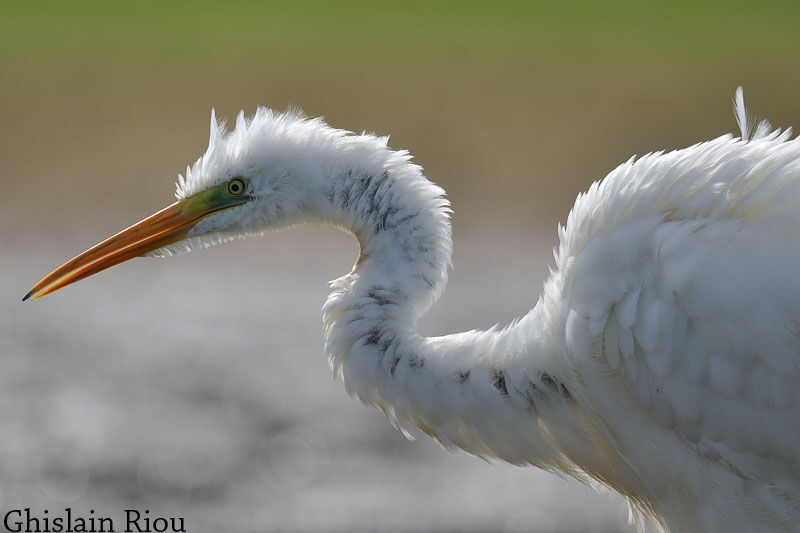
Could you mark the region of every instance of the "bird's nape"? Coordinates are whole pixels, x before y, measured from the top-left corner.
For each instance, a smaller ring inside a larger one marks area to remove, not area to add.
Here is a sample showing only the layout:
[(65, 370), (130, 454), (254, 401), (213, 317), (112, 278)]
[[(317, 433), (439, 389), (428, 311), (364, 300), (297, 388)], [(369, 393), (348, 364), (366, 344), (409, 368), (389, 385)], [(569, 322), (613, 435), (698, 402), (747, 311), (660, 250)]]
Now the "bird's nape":
[(174, 203), (81, 253), (46, 276), (25, 295), (22, 300), (39, 299), (69, 285), (127, 260), (141, 256), (185, 239), (198, 222), (222, 210), (238, 206), (247, 202), (250, 198), (247, 194), (247, 182), (244, 178), (236, 177), (224, 183)]

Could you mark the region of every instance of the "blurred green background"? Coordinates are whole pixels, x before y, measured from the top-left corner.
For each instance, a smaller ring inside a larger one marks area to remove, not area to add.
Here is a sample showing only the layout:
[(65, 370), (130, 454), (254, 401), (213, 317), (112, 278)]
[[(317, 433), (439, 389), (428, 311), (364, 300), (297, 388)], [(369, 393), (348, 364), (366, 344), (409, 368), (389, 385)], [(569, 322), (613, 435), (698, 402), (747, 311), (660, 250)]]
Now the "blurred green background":
[[(431, 178), (446, 187), (455, 205), (457, 224), (493, 225), (498, 211), (521, 223), (546, 222), (548, 232), (565, 216), (576, 193), (632, 155), (663, 148), (677, 148), (735, 129), (729, 104), (736, 86), (742, 84), (751, 109), (779, 124), (800, 124), (798, 51), (800, 7), (796, 2), (737, 3), (583, 2), (257, 2), (221, 4), (217, 2), (4, 2), (0, 7), (1, 110), (5, 125), (0, 142), (5, 202), (43, 220), (73, 212), (118, 210), (140, 198), (159, 204), (170, 194), (174, 175), (203, 151), (210, 107), (223, 117), (261, 105), (282, 109), (293, 104), (342, 128), (392, 134), (392, 145), (409, 149)], [(113, 198), (112, 205), (88, 205), (89, 198)]]
[[(134, 261), (28, 306), (17, 301), (43, 274), (86, 247), (171, 202), (175, 176), (205, 151), (210, 108), (231, 120), (240, 109), (299, 107), (339, 128), (390, 134), (392, 147), (409, 149), (428, 176), (446, 189), (454, 207), (455, 265), (448, 292), (421, 325), (425, 333), (442, 333), (505, 322), (533, 306), (556, 242), (556, 224), (565, 220), (576, 194), (636, 153), (679, 148), (737, 129), (730, 106), (735, 87), (743, 84), (749, 109), (779, 126), (800, 125), (800, 5), (796, 2), (241, 2), (76, 2), (0, 2), (0, 178), (1, 306), (0, 311), (0, 425), (5, 436), (0, 452), (0, 504), (60, 508), (68, 504), (110, 512), (132, 505), (169, 506), (200, 531), (335, 530), (614, 531), (626, 526), (621, 503), (535, 471), (495, 465), (443, 452), (427, 441), (408, 443), (379, 416), (353, 403), (331, 379), (321, 352), (320, 306), (326, 291), (323, 281), (346, 272), (356, 255), (355, 244), (332, 229), (301, 229), (161, 262)], [(285, 460), (314, 468), (311, 474), (294, 478), (278, 464)]]

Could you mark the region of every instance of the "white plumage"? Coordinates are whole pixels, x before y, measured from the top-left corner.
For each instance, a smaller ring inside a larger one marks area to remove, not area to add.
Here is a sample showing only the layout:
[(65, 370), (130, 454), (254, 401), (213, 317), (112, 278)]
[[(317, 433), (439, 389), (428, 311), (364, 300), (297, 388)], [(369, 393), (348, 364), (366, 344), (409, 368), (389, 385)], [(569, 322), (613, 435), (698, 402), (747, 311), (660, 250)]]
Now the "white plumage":
[[(763, 122), (750, 126), (739, 89), (735, 106), (742, 137), (728, 135), (678, 151), (653, 153), (621, 165), (578, 197), (560, 237), (555, 266), (534, 309), (507, 327), (429, 338), (416, 333), (416, 321), (443, 292), (451, 257), (450, 209), (441, 189), (427, 180), (406, 152), (388, 149), (387, 139), (333, 129), (318, 119), (260, 109), (250, 121), (240, 114), (234, 130), (227, 135), (212, 116), (209, 149), (178, 181), (179, 203), (160, 213), (189, 212), (195, 217), (170, 233), (161, 226), (143, 235), (157, 214), (64, 265), (30, 292), (40, 296), (140, 253), (168, 254), (301, 222), (331, 223), (353, 232), (362, 249), (353, 271), (335, 281), (324, 308), (325, 354), (351, 394), (378, 408), (403, 432), (422, 431), (446, 446), (519, 464), (530, 464), (610, 487), (629, 498), (637, 523), (676, 532), (800, 530), (800, 209), (800, 143)], [(233, 181), (244, 183), (246, 195), (231, 194)]]

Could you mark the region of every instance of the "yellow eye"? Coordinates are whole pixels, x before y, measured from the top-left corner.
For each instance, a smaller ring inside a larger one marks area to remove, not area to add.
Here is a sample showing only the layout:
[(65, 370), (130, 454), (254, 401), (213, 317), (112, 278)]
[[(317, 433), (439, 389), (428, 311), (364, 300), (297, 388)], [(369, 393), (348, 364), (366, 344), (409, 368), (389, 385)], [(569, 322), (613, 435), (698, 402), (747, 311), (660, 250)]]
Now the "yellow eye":
[(246, 185), (243, 179), (239, 178), (233, 178), (228, 182), (227, 189), (228, 193), (234, 196), (239, 196), (243, 194), (246, 189)]

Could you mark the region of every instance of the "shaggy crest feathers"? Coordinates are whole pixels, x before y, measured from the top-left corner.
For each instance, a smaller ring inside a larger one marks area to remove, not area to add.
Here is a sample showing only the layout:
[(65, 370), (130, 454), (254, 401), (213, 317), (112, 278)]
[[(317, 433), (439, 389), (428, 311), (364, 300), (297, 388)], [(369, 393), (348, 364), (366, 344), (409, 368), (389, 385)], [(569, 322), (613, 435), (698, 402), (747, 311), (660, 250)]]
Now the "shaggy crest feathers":
[[(176, 197), (183, 199), (237, 176), (254, 178), (254, 196), (271, 197), (267, 185), (259, 181), (264, 173), (271, 173), (284, 195), (310, 186), (303, 180), (316, 182), (315, 197), (320, 195), (322, 189), (333, 187), (344, 173), (380, 174), (385, 171), (391, 175), (393, 197), (413, 204), (424, 213), (433, 213), (431, 221), (438, 229), (437, 246), (450, 250), (449, 204), (442, 189), (424, 178), (421, 167), (413, 163), (411, 155), (406, 150), (393, 150), (388, 147), (388, 136), (378, 136), (365, 132), (358, 134), (330, 127), (322, 118), (307, 118), (300, 109), (292, 108), (282, 113), (260, 106), (253, 117), (247, 118), (242, 111), (238, 115), (233, 130), (227, 132), (224, 121), (218, 121), (212, 110), (208, 149), (177, 180)], [(322, 206), (310, 206), (311, 212), (296, 212), (294, 218), (280, 214), (290, 202), (299, 210), (304, 200), (299, 197), (277, 199), (272, 213), (251, 213), (249, 222), (240, 221), (228, 227), (221, 218), (234, 218), (239, 210), (213, 215), (189, 233), (188, 239), (157, 250), (147, 255), (161, 256), (187, 252), (198, 247), (206, 248), (229, 240), (262, 235), (266, 227), (275, 228), (310, 220), (353, 228), (361, 223), (355, 211), (323, 213)], [(220, 227), (208, 228), (215, 223)], [(437, 292), (442, 290), (437, 283)]]
[(225, 121), (217, 121), (215, 110), (211, 110), (208, 147), (204, 155), (197, 159), (193, 165), (187, 166), (185, 175), (179, 175), (176, 187), (176, 197), (185, 198), (232, 177), (233, 169), (250, 170), (259, 163), (250, 159), (254, 155), (268, 153), (271, 146), (276, 154), (282, 144), (297, 141), (304, 137), (313, 137), (319, 141), (333, 142), (351, 133), (330, 127), (320, 118), (307, 118), (300, 109), (290, 108), (284, 113), (276, 112), (260, 105), (252, 118), (247, 118), (242, 110), (237, 116), (234, 129), (228, 133), (225, 126)]

